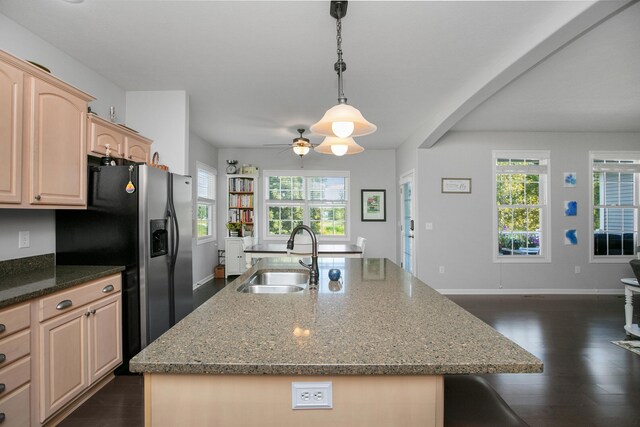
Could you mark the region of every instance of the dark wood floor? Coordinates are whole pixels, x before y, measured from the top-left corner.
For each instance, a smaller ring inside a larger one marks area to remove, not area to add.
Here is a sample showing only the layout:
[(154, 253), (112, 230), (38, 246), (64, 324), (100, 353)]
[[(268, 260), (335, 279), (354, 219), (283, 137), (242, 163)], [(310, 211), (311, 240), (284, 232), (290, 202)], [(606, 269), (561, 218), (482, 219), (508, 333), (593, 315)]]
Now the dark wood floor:
[[(451, 299), (544, 361), (545, 366), (543, 374), (501, 374), (485, 376), (513, 409), (533, 427), (640, 427), (640, 356), (613, 345), (609, 341), (624, 339), (624, 300), (622, 296), (450, 296)], [(143, 425), (143, 385), (140, 376), (118, 377), (68, 417), (60, 426), (118, 426), (135, 427)], [(196, 292), (197, 305), (215, 293), (225, 282), (218, 281), (203, 286)]]

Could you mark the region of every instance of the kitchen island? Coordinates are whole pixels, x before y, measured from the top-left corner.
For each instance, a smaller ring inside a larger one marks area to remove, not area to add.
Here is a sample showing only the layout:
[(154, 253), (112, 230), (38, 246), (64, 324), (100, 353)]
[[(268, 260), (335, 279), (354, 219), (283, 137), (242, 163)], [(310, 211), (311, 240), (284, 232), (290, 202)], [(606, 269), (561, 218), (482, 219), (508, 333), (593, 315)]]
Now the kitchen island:
[[(291, 425), (408, 426), (442, 426), (443, 374), (508, 373), (534, 373), (543, 371), (541, 361), (395, 264), (386, 259), (324, 258), (320, 260), (320, 289), (316, 292), (308, 291), (286, 294), (242, 294), (235, 289), (256, 270), (301, 270), (297, 262), (284, 258), (265, 258), (188, 316), (131, 360), (130, 370), (145, 373), (145, 416), (147, 425), (214, 425), (233, 426), (266, 425), (287, 426)], [(291, 410), (291, 384), (295, 381), (331, 381), (333, 386), (333, 410)], [(331, 267), (343, 270), (341, 282), (330, 282), (326, 274)]]

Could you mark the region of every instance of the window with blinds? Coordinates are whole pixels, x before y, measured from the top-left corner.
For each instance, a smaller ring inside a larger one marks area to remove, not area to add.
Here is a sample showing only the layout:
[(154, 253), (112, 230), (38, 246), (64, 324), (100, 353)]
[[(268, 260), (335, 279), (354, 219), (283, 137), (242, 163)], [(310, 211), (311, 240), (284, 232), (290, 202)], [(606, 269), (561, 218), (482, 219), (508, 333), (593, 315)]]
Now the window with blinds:
[(215, 240), (216, 236), (215, 212), (216, 194), (216, 177), (217, 173), (215, 169), (203, 163), (196, 162), (197, 170), (197, 194), (196, 213), (197, 239), (198, 243), (204, 243), (210, 241)]
[(348, 239), (348, 205), (349, 173), (332, 171), (265, 171), (265, 228), (265, 239), (274, 239), (288, 237), (293, 229), (298, 225), (303, 224), (309, 225), (319, 238), (329, 239)]
[(592, 252), (592, 260), (620, 260), (625, 262), (636, 253), (638, 242), (638, 219), (640, 192), (640, 153), (630, 152), (590, 152), (592, 174), (591, 187), (591, 222), (593, 231)]
[(548, 192), (549, 151), (534, 151), (530, 152), (512, 151), (503, 152), (495, 151), (493, 155), (494, 181), (494, 262), (512, 262), (549, 261), (548, 210), (547, 196)]

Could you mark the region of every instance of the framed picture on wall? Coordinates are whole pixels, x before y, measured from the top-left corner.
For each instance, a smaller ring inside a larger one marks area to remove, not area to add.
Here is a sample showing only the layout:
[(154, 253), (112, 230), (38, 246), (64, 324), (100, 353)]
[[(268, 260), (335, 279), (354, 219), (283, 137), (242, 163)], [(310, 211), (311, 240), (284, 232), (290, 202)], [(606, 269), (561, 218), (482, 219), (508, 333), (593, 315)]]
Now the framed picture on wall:
[(441, 183), (441, 193), (471, 193), (471, 178), (442, 178)]
[(361, 221), (386, 221), (386, 190), (382, 189), (363, 189), (361, 192)]

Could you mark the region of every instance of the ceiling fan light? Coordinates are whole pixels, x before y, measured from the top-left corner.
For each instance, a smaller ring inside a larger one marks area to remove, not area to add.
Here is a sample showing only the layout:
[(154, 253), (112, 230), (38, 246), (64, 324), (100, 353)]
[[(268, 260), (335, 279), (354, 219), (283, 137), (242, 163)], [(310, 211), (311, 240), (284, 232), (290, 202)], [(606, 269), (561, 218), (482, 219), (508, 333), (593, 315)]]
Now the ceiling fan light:
[(348, 136), (361, 136), (371, 134), (377, 130), (377, 126), (371, 123), (364, 118), (359, 110), (352, 106), (344, 103), (340, 103), (330, 108), (324, 115), (321, 120), (310, 127), (310, 130), (314, 133), (330, 137), (338, 136), (334, 131), (334, 125), (338, 123), (351, 122), (353, 125), (353, 132)]
[[(326, 137), (321, 144), (314, 148), (315, 151), (322, 154), (331, 154), (339, 156), (346, 154), (347, 155), (355, 154), (360, 153), (364, 151), (363, 147), (356, 143), (354, 139), (350, 137), (348, 138)], [(342, 147), (346, 147), (346, 151), (339, 154), (344, 148)], [(337, 146), (334, 151), (333, 146)]]
[(309, 146), (303, 145), (297, 145), (293, 147), (293, 150), (296, 155), (303, 156), (307, 154), (310, 150)]

